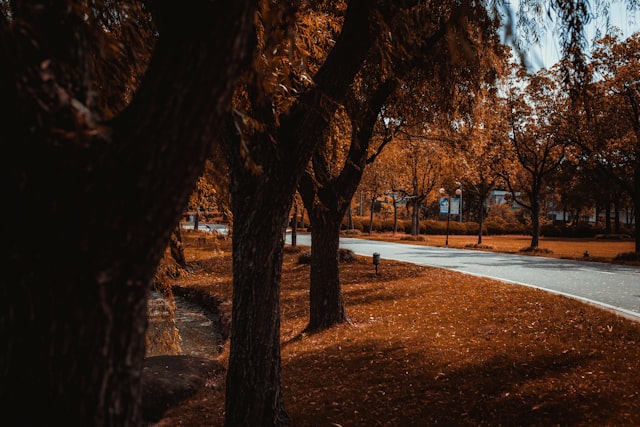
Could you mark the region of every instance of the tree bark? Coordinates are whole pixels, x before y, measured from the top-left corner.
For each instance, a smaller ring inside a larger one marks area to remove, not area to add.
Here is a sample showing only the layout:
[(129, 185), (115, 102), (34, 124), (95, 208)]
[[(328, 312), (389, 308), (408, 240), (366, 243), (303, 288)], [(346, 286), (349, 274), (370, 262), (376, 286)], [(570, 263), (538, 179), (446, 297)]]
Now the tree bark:
[(485, 203), (483, 198), (481, 194), (480, 200), (479, 219), (479, 229), (477, 243), (478, 245), (482, 244), (483, 235), (484, 213), (485, 207)]
[(367, 234), (372, 235), (373, 227), (373, 221), (376, 197), (374, 193), (371, 198), (370, 207), (369, 229)]
[(280, 357), (280, 283), (284, 242), (283, 238), (291, 206), (295, 182), (291, 177), (284, 176), (278, 177), (271, 171), (269, 180), (263, 180), (261, 176), (243, 175), (243, 179), (235, 181), (231, 190), (234, 223), (232, 244), (233, 248), (233, 273), (234, 287), (233, 291), (232, 330), (229, 362), (226, 385), (226, 409), (225, 426), (284, 426), (288, 420), (282, 395)]
[(398, 220), (398, 214), (397, 209), (398, 211), (397, 200), (394, 194), (393, 199), (393, 228), (392, 235), (395, 236), (397, 232)]
[(535, 249), (539, 247), (539, 238), (540, 228), (539, 213), (540, 209), (539, 202), (537, 196), (533, 196), (536, 197), (533, 199), (531, 204), (532, 238), (530, 246), (531, 248)]
[(608, 195), (605, 210), (605, 233), (607, 234), (611, 234), (612, 230), (611, 225), (611, 201), (609, 196)]
[(411, 210), (412, 228), (412, 233), (410, 233), (414, 236), (418, 236), (420, 233), (419, 212), (418, 208), (419, 204), (418, 198), (414, 197), (411, 201), (412, 211)]
[(296, 248), (297, 244), (297, 231), (298, 211), (298, 207), (297, 202), (294, 207), (294, 212), (293, 212), (291, 228), (292, 229), (291, 234), (291, 246)]
[(187, 265), (185, 256), (184, 251), (181, 234), (181, 227), (179, 223), (174, 229), (171, 234), (170, 243), (170, 252), (174, 260), (184, 269)]
[(327, 328), (348, 321), (343, 298), (339, 272), (339, 233), (341, 221), (339, 214), (324, 215), (320, 217), (312, 215), (310, 210), (312, 228), (311, 235), (312, 240), (311, 253), (310, 292), (310, 318), (306, 330), (311, 332)]
[(253, 25), (254, 1), (238, 1), (212, 6), (207, 2), (192, 2), (188, 12), (158, 11), (165, 22), (146, 76), (126, 111), (109, 123), (100, 123), (100, 114), (92, 110), (91, 68), (86, 66), (93, 54), (83, 14), (73, 15), (79, 9), (57, 1), (22, 9), (11, 25), (0, 17), (0, 77), (0, 125), (15, 149), (10, 162), (5, 162), (6, 203), (11, 207), (8, 220), (9, 259), (0, 293), (0, 411), (6, 425), (140, 426), (141, 379), (147, 316), (146, 306), (150, 282), (210, 148), (209, 131), (227, 109), (238, 70), (250, 56), (249, 34)]

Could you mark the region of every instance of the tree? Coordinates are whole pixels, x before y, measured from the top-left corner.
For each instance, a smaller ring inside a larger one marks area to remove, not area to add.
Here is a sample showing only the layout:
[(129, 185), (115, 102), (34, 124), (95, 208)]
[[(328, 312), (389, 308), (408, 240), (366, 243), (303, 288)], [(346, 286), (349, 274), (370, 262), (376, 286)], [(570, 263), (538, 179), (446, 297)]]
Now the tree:
[[(252, 71), (243, 77), (243, 84), (236, 95), (234, 112), (228, 118), (219, 140), (229, 168), (233, 218), (233, 281), (231, 345), (226, 383), (226, 424), (230, 426), (245, 425), (283, 425), (288, 419), (282, 396), (280, 356), (279, 291), (284, 242), (283, 238), (298, 181), (337, 108), (343, 102), (371, 44), (375, 7), (381, 7), (377, 2), (355, 0), (349, 2), (344, 14), (342, 27), (334, 44), (311, 79), (305, 73), (299, 73), (288, 58), (298, 54), (288, 48), (295, 45), (288, 35), (296, 15), (286, 8), (270, 8), (271, 3), (264, 3), (260, 14), (263, 18), (258, 33), (269, 37), (260, 37), (261, 49)], [(304, 7), (322, 7), (320, 3), (307, 3)], [(289, 83), (291, 87), (283, 86), (279, 78)]]
[(401, 143), (404, 163), (398, 172), (400, 176), (401, 184), (393, 190), (404, 196), (411, 208), (411, 235), (418, 235), (420, 230), (420, 208), (430, 194), (443, 183), (446, 165), (451, 164), (446, 160), (450, 154), (446, 147), (442, 147), (440, 141), (432, 139), (413, 138), (409, 137)]
[(347, 156), (338, 163), (331, 161), (326, 154), (336, 153), (323, 144), (315, 152), (311, 163), (303, 175), (299, 185), (299, 190), (310, 218), (312, 242), (311, 252), (310, 299), (310, 318), (307, 331), (316, 331), (347, 320), (339, 279), (339, 262), (338, 258), (339, 236), (342, 221), (360, 181), (366, 163), (374, 160), (375, 156), (369, 156), (369, 143), (377, 117), (382, 102), (392, 89), (386, 87), (375, 93), (378, 99), (370, 108), (363, 110), (369, 112), (368, 120), (362, 119), (351, 127), (351, 138)]
[(584, 92), (584, 107), (581, 115), (576, 115), (571, 123), (583, 131), (570, 138), (586, 155), (593, 158), (604, 173), (631, 197), (634, 206), (636, 230), (635, 235), (635, 252), (640, 252), (640, 229), (638, 225), (640, 218), (640, 82), (638, 78), (640, 71), (640, 61), (637, 53), (640, 48), (640, 32), (625, 40), (619, 42), (616, 37), (607, 36), (599, 42), (599, 48), (594, 52), (593, 71), (595, 76), (592, 83), (587, 86), (588, 90)]
[(558, 91), (552, 79), (542, 71), (527, 79), (524, 88), (513, 87), (508, 100), (509, 110), (508, 116), (509, 126), (509, 135), (503, 146), (503, 156), (501, 160), (499, 176), (505, 181), (514, 200), (530, 212), (531, 216), (532, 232), (531, 248), (538, 248), (539, 244), (541, 197), (546, 188), (545, 183), (557, 171), (560, 164), (565, 161), (565, 141), (557, 135), (556, 129), (558, 124), (554, 122), (554, 115), (558, 110), (556, 102)]
[[(385, 5), (385, 13), (374, 22), (379, 31), (351, 92), (343, 105), (350, 124), (349, 142), (333, 143), (343, 135), (330, 134), (321, 135), (324, 143), (319, 143), (312, 160), (300, 183), (300, 191), (312, 225), (310, 320), (307, 330), (322, 329), (347, 320), (340, 288), (338, 255), (339, 235), (342, 220), (361, 179), (366, 165), (372, 162), (392, 138), (395, 127), (404, 120), (397, 117), (386, 118), (381, 114), (400, 85), (410, 86), (409, 80), (421, 82), (419, 87), (428, 91), (429, 95), (415, 97), (425, 103), (424, 109), (432, 108), (428, 115), (445, 114), (446, 107), (463, 109), (460, 105), (452, 106), (476, 86), (478, 80), (489, 78), (491, 67), (481, 61), (481, 54), (491, 50), (496, 45), (495, 27), (484, 6), (463, 1), (461, 5), (427, 5), (417, 2)], [(372, 146), (372, 138), (376, 124), (387, 131), (377, 146)], [(341, 147), (342, 153), (337, 155), (328, 147)], [(330, 156), (336, 157), (338, 161), (330, 161)], [(373, 192), (372, 203), (377, 195)]]
[(505, 105), (504, 100), (495, 94), (488, 91), (483, 94), (476, 106), (473, 118), (473, 127), (471, 131), (470, 139), (467, 143), (463, 155), (465, 169), (463, 174), (466, 193), (475, 195), (477, 202), (477, 219), (479, 226), (477, 245), (482, 244), (483, 228), (486, 210), (486, 201), (498, 182), (498, 176), (496, 169), (501, 144), (497, 143), (507, 134), (507, 124), (504, 118)]
[[(4, 423), (12, 425), (139, 425), (141, 420), (140, 399), (149, 285), (213, 141), (213, 130), (228, 108), (236, 77), (251, 57), (254, 1), (215, 3), (194, 0), (187, 9), (158, 3), (152, 15), (139, 2), (2, 2), (0, 28), (0, 121), (5, 140), (13, 146), (12, 158), (5, 157), (3, 174), (7, 189), (9, 258), (0, 293), (0, 399)], [(147, 66), (141, 33), (160, 33)], [(129, 67), (133, 63), (146, 70), (143, 77)], [(37, 401), (38, 409), (25, 411)]]

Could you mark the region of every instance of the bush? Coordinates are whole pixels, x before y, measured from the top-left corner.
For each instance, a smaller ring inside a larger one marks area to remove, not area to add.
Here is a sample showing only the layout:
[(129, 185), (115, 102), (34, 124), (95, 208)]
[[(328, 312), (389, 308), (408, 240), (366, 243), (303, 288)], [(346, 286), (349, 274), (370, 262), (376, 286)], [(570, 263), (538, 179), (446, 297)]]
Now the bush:
[(354, 228), (355, 229), (348, 229), (344, 231), (344, 234), (349, 235), (357, 236), (362, 234), (362, 231)]
[[(339, 262), (352, 262), (357, 259), (355, 254), (352, 250), (340, 248), (338, 254)], [(307, 250), (303, 252), (298, 256), (298, 264), (311, 264), (311, 250)]]
[(625, 253), (620, 253), (615, 256), (613, 260), (620, 261), (640, 261), (640, 253), (636, 252), (623, 252)]
[(483, 225), (487, 235), (497, 235), (520, 234), (526, 234), (530, 231), (527, 226), (518, 222), (508, 222), (498, 217), (495, 217), (490, 220), (488, 219)]
[(479, 223), (475, 222), (466, 222), (464, 223), (466, 230), (466, 234), (469, 235), (478, 235), (479, 229)]
[(519, 252), (527, 253), (540, 254), (553, 254), (553, 251), (552, 251), (548, 249), (540, 248), (526, 247), (520, 249)]
[(352, 250), (348, 249), (340, 248), (338, 253), (340, 262), (352, 262), (356, 260), (356, 256), (354, 252)]
[(434, 235), (441, 234), (446, 234), (446, 221), (426, 220), (421, 222), (421, 232), (425, 234), (430, 234)]
[(426, 237), (422, 235), (415, 236), (409, 235), (405, 235), (407, 236), (403, 236), (399, 239), (402, 241), (427, 241), (427, 239)]
[(363, 230), (363, 224), (360, 218), (354, 217), (353, 220), (353, 226), (355, 230), (359, 230), (361, 233)]
[(303, 252), (298, 256), (298, 264), (310, 264), (311, 262), (311, 251), (309, 250), (307, 250)]

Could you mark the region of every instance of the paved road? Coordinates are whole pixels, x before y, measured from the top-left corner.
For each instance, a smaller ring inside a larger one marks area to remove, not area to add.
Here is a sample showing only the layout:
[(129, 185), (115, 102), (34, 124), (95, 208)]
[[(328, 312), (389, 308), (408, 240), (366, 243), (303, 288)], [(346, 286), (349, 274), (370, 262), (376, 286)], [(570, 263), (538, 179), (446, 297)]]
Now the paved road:
[[(640, 268), (591, 262), (574, 261), (532, 256), (505, 254), (478, 251), (373, 241), (353, 238), (341, 238), (340, 247), (352, 250), (359, 255), (372, 256), (374, 252), (380, 253), (382, 262), (379, 268), (384, 268), (384, 259), (389, 259), (448, 269), (465, 273), (538, 288), (578, 299), (610, 309), (640, 321)], [(310, 234), (297, 234), (297, 243), (301, 245), (310, 245)], [(287, 233), (287, 243), (291, 236)]]

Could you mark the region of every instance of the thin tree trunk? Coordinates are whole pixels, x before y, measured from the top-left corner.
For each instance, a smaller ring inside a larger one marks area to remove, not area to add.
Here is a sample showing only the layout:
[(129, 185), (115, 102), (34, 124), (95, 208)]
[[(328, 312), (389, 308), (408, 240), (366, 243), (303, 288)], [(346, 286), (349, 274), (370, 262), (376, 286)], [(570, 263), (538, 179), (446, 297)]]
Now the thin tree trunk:
[(398, 211), (397, 205), (397, 201), (395, 197), (393, 197), (393, 230), (392, 234), (394, 237), (397, 232), (398, 220), (398, 216), (397, 209)]
[(419, 204), (416, 197), (412, 200), (412, 209), (411, 213), (412, 223), (412, 233), (410, 233), (414, 236), (418, 236), (420, 233), (419, 215), (418, 210), (418, 206)]
[(297, 243), (297, 228), (298, 204), (296, 203), (295, 202), (294, 207), (293, 218), (291, 228), (292, 229), (291, 234), (291, 243), (292, 247), (296, 247)]
[(479, 213), (479, 226), (478, 239), (477, 241), (478, 245), (482, 244), (483, 233), (484, 213), (485, 205), (484, 207), (484, 202), (481, 197)]
[(194, 231), (198, 231), (199, 229), (199, 221), (200, 217), (199, 210), (199, 206), (197, 206), (195, 210), (194, 217)]
[(174, 260), (184, 269), (187, 265), (185, 256), (184, 251), (181, 234), (181, 227), (179, 223), (174, 229), (171, 235), (170, 242), (170, 252)]
[(531, 211), (532, 229), (532, 238), (530, 247), (534, 249), (538, 248), (539, 244), (540, 223), (539, 218), (539, 204), (537, 199), (533, 199), (531, 207), (532, 207)]
[(373, 230), (373, 221), (375, 202), (376, 198), (374, 194), (371, 199), (370, 208), (369, 228), (369, 230), (368, 234), (371, 235)]
[(635, 221), (634, 219), (635, 235), (635, 252), (640, 254), (640, 164), (636, 163), (636, 166), (634, 172), (634, 180), (632, 202), (633, 200), (634, 211)]
[(605, 232), (606, 234), (610, 234), (612, 233), (611, 220), (611, 203), (608, 199), (606, 204), (605, 211)]
[(620, 234), (621, 229), (620, 222), (620, 199), (617, 195), (614, 204), (614, 226), (615, 232), (616, 234)]

